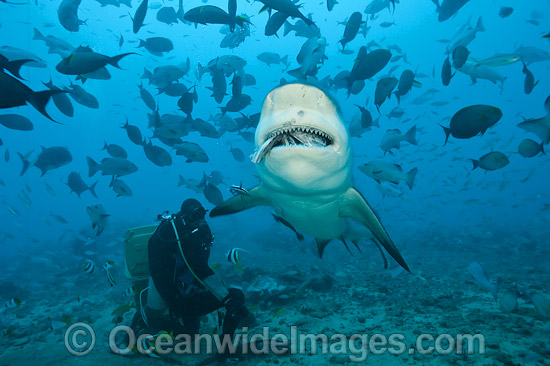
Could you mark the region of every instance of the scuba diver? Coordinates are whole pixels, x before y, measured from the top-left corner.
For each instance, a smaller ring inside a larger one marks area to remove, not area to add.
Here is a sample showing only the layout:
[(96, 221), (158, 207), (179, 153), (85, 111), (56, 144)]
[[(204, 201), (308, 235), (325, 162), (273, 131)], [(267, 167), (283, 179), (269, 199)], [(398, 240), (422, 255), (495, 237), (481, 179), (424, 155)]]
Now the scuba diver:
[[(199, 331), (201, 317), (223, 307), (226, 309), (223, 325), (223, 337), (233, 337), (240, 321), (248, 316), (248, 310), (244, 305), (244, 295), (241, 289), (227, 288), (208, 265), (213, 236), (205, 219), (206, 211), (199, 201), (192, 199), (187, 199), (182, 203), (180, 212), (174, 215), (162, 214), (162, 221), (149, 240), (148, 245), (149, 268), (150, 272), (146, 304), (135, 314), (131, 327), (136, 334), (155, 334), (159, 331), (173, 332), (174, 336), (181, 334), (196, 335)], [(234, 356), (226, 349), (225, 353), (219, 353), (215, 356), (222, 361)]]

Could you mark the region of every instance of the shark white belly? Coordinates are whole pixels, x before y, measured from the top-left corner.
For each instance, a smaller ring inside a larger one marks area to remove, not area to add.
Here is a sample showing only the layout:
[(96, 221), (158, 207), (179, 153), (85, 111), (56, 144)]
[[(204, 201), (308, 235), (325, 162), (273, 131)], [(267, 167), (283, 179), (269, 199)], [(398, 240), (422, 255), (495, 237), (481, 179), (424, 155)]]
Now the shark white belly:
[[(252, 159), (255, 164), (262, 184), (249, 190), (248, 194), (236, 196), (215, 207), (210, 213), (212, 217), (234, 213), (257, 206), (271, 206), (294, 227), (316, 238), (320, 256), (330, 240), (336, 239), (356, 241), (357, 239), (374, 237), (402, 267), (408, 270), (407, 265), (377, 217), (361, 194), (352, 187), (352, 157), (348, 133), (343, 123), (336, 103), (319, 88), (303, 84), (287, 84), (271, 91), (264, 101), (255, 137), (256, 150)], [(359, 223), (363, 230), (352, 230), (351, 220)]]

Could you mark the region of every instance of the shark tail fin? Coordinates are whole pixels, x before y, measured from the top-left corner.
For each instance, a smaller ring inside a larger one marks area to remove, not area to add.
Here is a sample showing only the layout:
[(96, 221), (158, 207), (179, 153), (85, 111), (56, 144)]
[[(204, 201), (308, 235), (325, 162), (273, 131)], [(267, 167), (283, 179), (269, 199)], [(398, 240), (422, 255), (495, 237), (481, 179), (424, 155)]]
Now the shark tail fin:
[(370, 206), (358, 191), (353, 188), (349, 188), (342, 200), (339, 215), (341, 217), (348, 217), (356, 220), (369, 229), (374, 236), (381, 244), (385, 249), (405, 270), (410, 271), (405, 261), (378, 218)]
[(58, 93), (65, 92), (60, 90), (44, 90), (46, 91), (35, 92), (31, 92), (28, 97), (28, 102), (38, 111), (43, 115), (52, 121), (56, 123), (63, 124), (52, 119), (45, 109), (47, 104), (52, 96), (53, 95)]
[(484, 26), (482, 17), (480, 17), (477, 22), (476, 29), (479, 31), (484, 31), (487, 29)]

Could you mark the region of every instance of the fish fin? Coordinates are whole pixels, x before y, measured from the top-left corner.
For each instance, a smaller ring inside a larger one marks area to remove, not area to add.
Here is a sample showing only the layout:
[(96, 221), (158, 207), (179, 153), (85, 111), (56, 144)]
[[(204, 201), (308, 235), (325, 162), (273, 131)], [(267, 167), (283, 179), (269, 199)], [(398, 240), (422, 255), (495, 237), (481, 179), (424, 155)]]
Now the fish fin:
[(225, 201), (218, 205), (210, 212), (209, 216), (212, 217), (220, 216), (234, 213), (249, 209), (253, 207), (270, 205), (269, 200), (263, 195), (263, 191), (260, 185), (249, 190), (248, 195), (238, 195), (231, 198)]
[(10, 72), (11, 74), (20, 79), (25, 80), (25, 79), (21, 77), (20, 73), (20, 69), (25, 63), (33, 61), (34, 60), (28, 59), (24, 59), (20, 60), (9, 61), (4, 65), (2, 65), (2, 67)]
[(324, 250), (328, 244), (331, 240), (332, 239), (322, 239), (316, 238), (315, 240), (316, 242), (320, 258), (322, 258), (324, 251)]
[(25, 156), (18, 152), (17, 154), (19, 155), (22, 161), (23, 165), (22, 170), (20, 174), (21, 177), (25, 172), (26, 172), (30, 165), (30, 163), (28, 159)]
[(352, 242), (359, 252), (362, 253), (362, 252), (359, 246), (359, 240), (352, 240)]
[(46, 91), (34, 92), (29, 93), (27, 101), (38, 111), (43, 115), (55, 123), (62, 124), (62, 123), (56, 121), (50, 117), (45, 108), (50, 99), (52, 95), (60, 93), (66, 91), (56, 90), (44, 90)]
[(546, 120), (550, 118), (548, 115), (547, 117), (536, 119), (529, 120), (518, 124), (518, 127), (533, 133), (543, 140), (545, 144), (550, 143), (550, 128), (549, 124)]
[(91, 158), (89, 157), (87, 157), (88, 169), (88, 177), (91, 177), (97, 173), (98, 170), (99, 172), (100, 166), (100, 165)]
[(347, 250), (350, 254), (350, 255), (354, 255), (353, 254), (350, 249), (347, 243), (343, 237), (340, 239), (346, 248)]
[(118, 64), (119, 61), (123, 58), (129, 55), (138, 55), (137, 53), (131, 52), (130, 53), (126, 53), (115, 56), (110, 58), (108, 62), (111, 65), (115, 67), (120, 69), (120, 67)]
[(407, 174), (406, 182), (410, 189), (412, 190), (414, 182), (415, 177), (417, 173), (417, 168), (412, 168)]
[(416, 145), (418, 144), (416, 140), (416, 126), (415, 124), (404, 136), (404, 140), (414, 145)]
[(388, 269), (388, 262), (384, 253), (380, 245), (376, 240), (372, 239), (373, 243), (376, 245), (379, 250), (383, 260), (384, 264), (384, 269)]
[(339, 212), (339, 217), (350, 217), (360, 222), (370, 230), (374, 236), (384, 247), (389, 254), (405, 269), (410, 272), (409, 268), (378, 218), (363, 196), (354, 188), (349, 188), (343, 196)]
[(451, 129), (442, 125), (440, 125), (443, 129), (445, 133), (446, 136), (444, 146), (448, 141), (448, 139), (451, 134)]
[(479, 160), (471, 159), (470, 158), (471, 162), (472, 160), (473, 166), (472, 170), (474, 170), (479, 167), (480, 163), (480, 161)]
[(96, 182), (92, 184), (89, 188), (90, 191), (95, 198), (98, 198), (95, 192), (95, 188), (98, 182), (97, 180)]

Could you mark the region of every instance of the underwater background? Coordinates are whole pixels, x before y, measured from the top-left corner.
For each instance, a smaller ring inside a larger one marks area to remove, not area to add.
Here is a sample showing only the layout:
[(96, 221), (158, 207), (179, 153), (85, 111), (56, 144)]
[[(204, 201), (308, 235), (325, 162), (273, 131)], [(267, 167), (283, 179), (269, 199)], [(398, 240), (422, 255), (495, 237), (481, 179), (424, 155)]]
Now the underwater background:
[[(51, 80), (59, 89), (77, 84), (98, 100), (96, 109), (77, 104), (68, 93), (75, 115), (68, 117), (51, 100), (45, 108), (55, 123), (30, 105), (3, 109), (0, 115), (17, 114), (33, 122), (30, 130), (0, 117), (0, 203), (0, 259), (1, 335), (0, 365), (13, 365), (31, 362), (147, 364), (160, 361), (116, 356), (108, 352), (106, 336), (115, 323), (129, 323), (134, 309), (119, 314), (112, 311), (131, 300), (126, 291), (132, 284), (124, 275), (124, 233), (128, 228), (154, 224), (162, 211), (177, 212), (183, 199), (195, 197), (210, 211), (220, 198), (231, 198), (230, 185), (251, 188), (259, 183), (254, 165), (249, 158), (255, 148), (251, 137), (265, 95), (283, 82), (304, 82), (323, 87), (338, 103), (347, 126), (361, 120), (360, 106), (369, 111), (373, 124), (352, 135), (354, 185), (375, 210), (412, 271), (402, 272), (394, 262), (385, 270), (378, 249), (367, 240), (349, 252), (335, 239), (320, 258), (312, 236), (300, 241), (290, 229), (273, 220), (269, 206), (207, 220), (215, 236), (210, 262), (227, 282), (243, 287), (258, 326), (271, 326), (283, 332), (293, 323), (312, 333), (401, 333), (413, 336), (420, 333), (483, 333), (487, 343), (486, 355), (371, 355), (368, 364), (550, 365), (549, 324), (550, 251), (548, 238), (550, 218), (549, 159), (541, 150), (526, 158), (519, 147), (526, 138), (548, 147), (541, 135), (550, 133), (548, 118), (539, 122), (541, 134), (518, 127), (519, 123), (548, 116), (550, 52), (550, 1), (443, 1), (441, 7), (429, 0), (363, 1), (339, 0), (329, 12), (325, 1), (303, 1), (299, 10), (319, 28), (306, 35), (326, 39), (323, 55), (301, 79), (287, 72), (301, 67), (296, 58), (307, 38), (296, 34), (287, 23), (273, 36), (264, 35), (269, 16), (261, 1), (237, 1), (237, 14), (250, 21), (235, 27), (243, 42), (231, 44), (229, 25), (195, 24), (183, 18), (170, 25), (158, 19), (159, 8), (181, 6), (175, 1), (149, 0), (144, 25), (135, 34), (132, 20), (140, 4), (104, 3), (85, 0), (78, 6), (78, 19), (83, 21), (75, 33), (63, 28), (58, 15), (60, 1), (41, 0), (0, 2), (0, 53), (12, 62), (13, 47), (34, 53), (41, 67), (22, 64), (19, 82), (38, 92)], [(135, 51), (119, 61), (120, 69), (107, 64), (111, 78), (79, 80), (55, 68), (69, 54), (51, 53), (36, 32), (64, 40), (73, 47), (88, 46), (96, 53), (112, 56)], [(153, 97), (159, 116), (169, 114), (207, 121), (218, 133), (209, 137), (192, 128), (176, 138), (200, 145), (209, 161), (190, 161), (159, 139), (150, 126), (156, 111), (148, 107), (140, 93), (140, 83)], [(242, 92), (252, 100), (240, 110), (221, 113), (229, 101), (237, 67), (225, 75), (227, 92), (220, 104), (212, 97), (213, 77), (204, 69), (226, 54), (245, 60)], [(483, 134), (466, 139), (448, 138), (443, 128), (460, 109), (479, 104), (499, 108), (503, 116)], [(89, 157), (98, 163), (108, 156), (104, 143), (121, 145), (138, 171), (120, 178), (132, 192), (118, 197), (111, 186), (111, 175), (89, 175)], [(349, 96), (348, 85), (334, 81), (338, 73), (352, 70), (361, 47), (390, 50), (392, 59)], [(504, 54), (487, 67), (496, 74), (496, 82), (479, 77), (476, 82), (458, 67), (452, 66), (450, 84), (443, 86), (442, 66), (454, 57), (447, 47), (458, 39), (467, 47), (471, 64)], [(76, 321), (91, 323), (103, 344), (82, 359), (69, 355), (63, 344), (63, 329)], [(398, 99), (393, 95), (376, 108), (374, 92), (381, 77), (399, 77), (405, 69), (415, 73), (413, 88)], [(163, 93), (143, 75), (165, 65), (185, 65), (189, 59), (189, 70), (166, 85), (180, 83), (186, 87), (176, 97)], [(412, 185), (402, 180), (379, 182), (363, 173), (358, 167), (377, 159), (399, 165), (403, 173), (418, 169)], [(248, 363), (349, 364), (345, 356), (303, 355), (255, 358)], [(150, 141), (170, 154), (171, 163), (161, 167), (146, 156), (143, 146), (131, 142), (124, 127), (126, 121), (140, 130), (146, 144)], [(33, 165), (42, 149), (59, 146), (70, 151), (71, 161), (44, 174)], [(385, 154), (380, 144), (388, 130), (408, 131), (416, 125), (416, 144), (404, 143)], [(365, 26), (343, 49), (340, 42), (351, 13), (360, 12)], [(490, 152), (502, 152), (510, 162), (497, 169), (474, 168), (471, 159), (478, 160)], [(138, 44), (151, 37), (169, 38), (174, 49), (156, 56)], [(479, 262), (499, 296), (478, 285), (471, 274), (473, 262)], [(108, 216), (103, 232), (93, 229), (88, 207), (101, 205)], [(85, 190), (78, 197), (67, 184), (71, 172), (78, 173), (88, 187), (96, 182), (95, 194)], [(226, 1), (184, 1), (184, 11), (207, 4), (227, 9)], [(235, 246), (247, 250), (237, 266), (227, 261), (226, 253)], [(256, 57), (267, 51), (288, 59), (269, 66)], [(102, 266), (112, 260), (116, 286), (111, 286)], [(177, 101), (195, 97), (191, 114), (183, 111)], [(82, 269), (86, 259), (96, 264), (92, 274)], [(440, 20), (446, 2), (452, 9), (448, 19)], [(23, 173), (21, 154), (32, 165)], [(186, 364), (185, 356), (173, 356), (172, 362)], [(3, 96), (10, 94), (8, 85), (0, 82)], [(262, 292), (253, 290), (266, 283), (273, 285)], [(528, 89), (527, 71), (535, 77)], [(288, 16), (291, 25), (301, 21)], [(189, 356), (196, 363), (201, 357)]]

